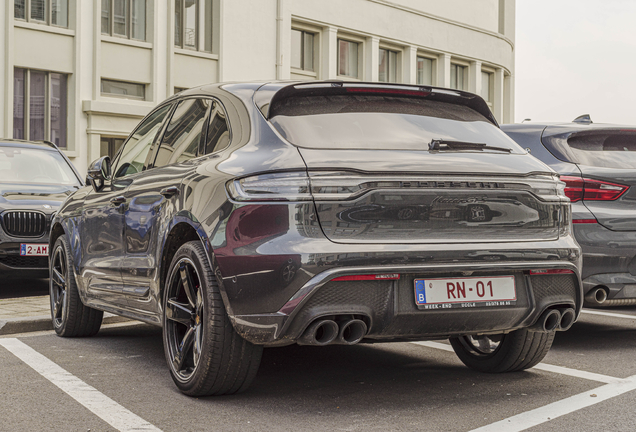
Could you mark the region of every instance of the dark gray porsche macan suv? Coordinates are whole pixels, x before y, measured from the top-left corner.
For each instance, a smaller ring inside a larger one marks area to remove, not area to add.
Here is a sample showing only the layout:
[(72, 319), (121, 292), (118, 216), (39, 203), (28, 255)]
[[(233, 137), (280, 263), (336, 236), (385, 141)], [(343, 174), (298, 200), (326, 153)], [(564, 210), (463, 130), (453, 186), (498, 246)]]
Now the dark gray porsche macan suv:
[(165, 353), (173, 381), (187, 395), (233, 394), (247, 388), (256, 375), (263, 347), (342, 344), (450, 338), (454, 351), (467, 366), (485, 372), (519, 371), (536, 365), (549, 350), (556, 330), (567, 330), (575, 320), (583, 302), (580, 278), (580, 250), (571, 234), (570, 203), (555, 173), (516, 144), (500, 130), (485, 102), (474, 94), (428, 87), (335, 82), (215, 84), (188, 90), (162, 103), (143, 120), (111, 162), (104, 156), (89, 167), (89, 184), (68, 199), (54, 219), (50, 240), (51, 301), (54, 326), (60, 336), (89, 336), (98, 332), (104, 310), (163, 327)]

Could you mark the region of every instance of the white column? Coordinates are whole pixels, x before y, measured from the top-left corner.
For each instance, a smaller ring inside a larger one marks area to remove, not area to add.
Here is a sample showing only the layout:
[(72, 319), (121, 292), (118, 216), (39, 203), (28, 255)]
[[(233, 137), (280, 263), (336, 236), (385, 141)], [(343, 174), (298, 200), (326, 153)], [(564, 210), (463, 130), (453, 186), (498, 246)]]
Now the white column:
[(437, 67), (437, 86), (442, 87), (450, 87), (451, 71), (450, 73), (451, 61), (451, 56), (448, 54), (441, 54), (438, 56)]
[[(170, 27), (171, 21), (170, 16), (174, 17), (174, 7), (168, 10), (165, 6), (164, 0), (155, 0), (147, 3), (151, 9), (151, 13), (147, 14), (147, 18), (152, 17), (152, 22), (149, 22), (148, 29), (146, 33), (147, 40), (153, 44), (152, 59), (152, 73), (151, 77), (152, 81), (151, 85), (152, 99), (153, 103), (158, 103), (173, 94), (173, 88), (169, 88), (168, 78), (169, 74), (167, 66), (171, 64), (170, 50), (167, 44), (173, 45), (174, 31), (174, 21)], [(169, 26), (166, 32), (165, 26)], [(168, 33), (168, 39), (164, 36)]]
[(328, 26), (323, 29), (321, 37), (322, 42), (321, 59), (321, 66), (322, 70), (320, 79), (337, 79), (337, 59), (338, 55), (337, 34), (337, 28)]
[(364, 70), (362, 75), (363, 81), (377, 82), (379, 77), (379, 38), (373, 37), (366, 38), (364, 58)]
[(13, 25), (14, 5), (14, 1), (4, 1), (4, 8), (0, 8), (0, 15), (1, 25), (3, 26), (1, 34), (3, 35), (2, 51), (0, 57), (0, 80), (2, 78), (3, 86), (0, 90), (0, 100), (5, 100), (2, 107), (3, 113), (0, 119), (0, 131), (2, 131), (2, 136), (9, 138), (13, 138), (13, 87), (14, 83), (13, 76), (13, 64), (14, 60), (13, 53), (13, 38), (14, 30)]
[(495, 72), (494, 83), (494, 98), (493, 103), (494, 113), (495, 117), (499, 123), (503, 123), (504, 113), (504, 68), (497, 68)]
[(481, 95), (482, 91), (482, 86), (481, 71), (482, 63), (478, 61), (475, 61), (470, 63), (468, 72), (469, 76), (468, 91), (469, 91), (478, 95)]
[(514, 91), (513, 93), (514, 85), (514, 77), (511, 75), (505, 75), (504, 80), (504, 108), (503, 123), (514, 123)]
[(277, 0), (277, 26), (276, 30), (277, 34), (277, 48), (276, 73), (277, 79), (290, 79), (291, 59), (291, 17), (290, 0)]
[(404, 49), (402, 54), (403, 58), (402, 66), (403, 74), (402, 82), (406, 84), (417, 84), (417, 47), (409, 46)]

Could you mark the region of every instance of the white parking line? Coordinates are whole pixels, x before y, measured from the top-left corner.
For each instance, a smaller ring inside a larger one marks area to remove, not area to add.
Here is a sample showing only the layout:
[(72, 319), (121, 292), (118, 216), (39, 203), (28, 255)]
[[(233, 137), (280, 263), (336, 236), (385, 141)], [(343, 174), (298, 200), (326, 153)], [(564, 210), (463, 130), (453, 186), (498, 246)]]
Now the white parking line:
[(557, 418), (621, 395), (628, 392), (636, 390), (636, 375), (628, 378), (590, 390), (536, 409), (525, 412), (503, 420), (475, 429), (470, 432), (515, 432), (522, 431)]
[(145, 431), (162, 431), (133, 413), (71, 374), (53, 362), (27, 345), (15, 338), (0, 339), (0, 344), (10, 352), (96, 415), (116, 429), (122, 432)]
[[(614, 383), (622, 381), (622, 379), (605, 375), (554, 365), (544, 363), (540, 363), (533, 368), (536, 369), (548, 372), (580, 378), (605, 383)], [(414, 344), (451, 352), (454, 352), (450, 345), (438, 342), (430, 341), (424, 341), (420, 342), (411, 342)]]
[(620, 314), (616, 313), (599, 311), (595, 310), (584, 309), (580, 312), (587, 314), (605, 316), (617, 318), (629, 319), (636, 320), (636, 315)]

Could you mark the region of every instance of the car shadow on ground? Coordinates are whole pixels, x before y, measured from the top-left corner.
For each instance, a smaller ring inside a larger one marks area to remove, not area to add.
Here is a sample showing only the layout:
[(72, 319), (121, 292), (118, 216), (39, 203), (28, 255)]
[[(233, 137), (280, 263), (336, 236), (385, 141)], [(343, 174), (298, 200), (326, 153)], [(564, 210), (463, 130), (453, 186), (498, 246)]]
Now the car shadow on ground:
[(0, 299), (16, 298), (47, 295), (49, 294), (49, 278), (39, 279), (24, 279), (12, 278), (5, 276), (0, 276)]

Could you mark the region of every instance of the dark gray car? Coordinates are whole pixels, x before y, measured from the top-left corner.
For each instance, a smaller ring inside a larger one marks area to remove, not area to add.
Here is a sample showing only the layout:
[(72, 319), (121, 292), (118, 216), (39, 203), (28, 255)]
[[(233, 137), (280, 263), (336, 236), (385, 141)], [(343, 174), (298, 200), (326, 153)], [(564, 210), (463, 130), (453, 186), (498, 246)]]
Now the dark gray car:
[(570, 203), (555, 172), (522, 149), (501, 131), (484, 100), (474, 94), (438, 88), (386, 84), (329, 82), (217, 84), (191, 89), (159, 104), (132, 133), (112, 162), (104, 156), (89, 167), (90, 184), (70, 197), (54, 218), (51, 234), (51, 298), (54, 329), (62, 336), (89, 336), (99, 331), (103, 310), (163, 327), (165, 356), (175, 384), (187, 395), (230, 394), (245, 390), (256, 374), (263, 347), (344, 344), (449, 338), (458, 356), (468, 367), (487, 372), (517, 371), (533, 367), (546, 355), (557, 331), (571, 327), (583, 303), (579, 274), (580, 250), (570, 232)]
[(69, 195), (84, 185), (71, 163), (53, 143), (7, 139), (0, 139), (0, 278), (15, 277), (29, 278), (48, 277), (48, 247), (51, 216)]
[(567, 186), (565, 190), (572, 202), (574, 236), (583, 249), (583, 270), (582, 274), (586, 305), (595, 306), (636, 305), (636, 187), (636, 131), (636, 127), (606, 124), (593, 124), (587, 116), (582, 116), (572, 123), (556, 124), (527, 123), (501, 126), (503, 130), (521, 146), (529, 149), (533, 155), (557, 171)]

